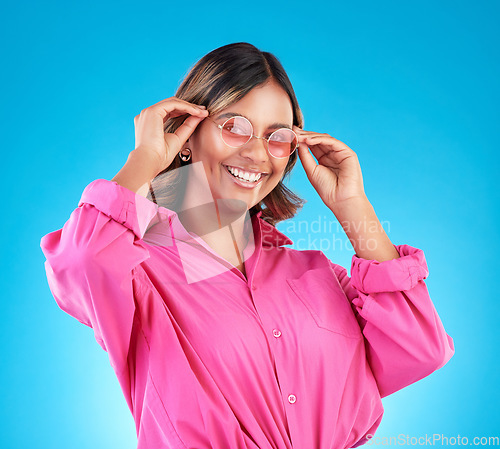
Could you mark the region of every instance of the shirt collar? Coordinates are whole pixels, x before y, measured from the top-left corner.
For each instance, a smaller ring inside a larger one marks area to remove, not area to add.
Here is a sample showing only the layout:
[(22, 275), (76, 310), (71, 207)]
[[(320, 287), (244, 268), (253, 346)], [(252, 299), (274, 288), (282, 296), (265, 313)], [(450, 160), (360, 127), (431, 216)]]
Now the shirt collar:
[[(144, 240), (153, 242), (159, 245), (169, 246), (173, 244), (172, 240), (195, 240), (203, 245), (201, 239), (193, 234), (186, 231), (178, 219), (177, 212), (161, 207), (160, 207), (157, 215), (150, 224)], [(261, 210), (252, 216), (252, 221), (254, 232), (256, 246), (273, 247), (278, 247), (284, 245), (290, 245), (294, 242), (274, 226), (261, 218), (263, 212)], [(164, 225), (158, 225), (158, 221), (167, 224), (168, 229), (164, 229)]]

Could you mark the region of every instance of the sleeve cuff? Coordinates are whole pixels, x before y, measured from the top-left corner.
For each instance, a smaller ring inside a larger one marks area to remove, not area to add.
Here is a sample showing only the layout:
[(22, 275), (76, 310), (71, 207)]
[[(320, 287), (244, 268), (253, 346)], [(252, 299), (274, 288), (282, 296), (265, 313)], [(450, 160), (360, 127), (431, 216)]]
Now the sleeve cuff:
[(351, 266), (351, 285), (357, 290), (367, 294), (371, 293), (403, 291), (409, 290), (416, 286), (420, 280), (427, 278), (428, 274), (428, 269), (423, 250), (407, 245), (394, 245), (400, 256), (399, 258), (381, 262), (374, 260), (369, 260), (353, 255)]
[(137, 194), (113, 181), (102, 179), (98, 179), (91, 182), (84, 190), (78, 205), (80, 207), (85, 203), (90, 204), (114, 220), (133, 231), (138, 238), (142, 239), (151, 221), (158, 211), (158, 206), (154, 203), (141, 195)]

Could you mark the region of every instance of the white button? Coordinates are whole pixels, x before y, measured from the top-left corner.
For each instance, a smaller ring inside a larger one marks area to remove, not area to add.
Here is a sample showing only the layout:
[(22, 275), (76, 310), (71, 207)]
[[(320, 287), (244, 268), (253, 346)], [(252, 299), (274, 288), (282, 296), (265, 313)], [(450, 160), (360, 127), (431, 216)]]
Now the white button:
[(292, 404), (296, 402), (296, 396), (292, 394), (291, 393), (288, 397), (288, 401)]
[(274, 329), (273, 332), (274, 337), (279, 338), (281, 335), (281, 331), (277, 329)]

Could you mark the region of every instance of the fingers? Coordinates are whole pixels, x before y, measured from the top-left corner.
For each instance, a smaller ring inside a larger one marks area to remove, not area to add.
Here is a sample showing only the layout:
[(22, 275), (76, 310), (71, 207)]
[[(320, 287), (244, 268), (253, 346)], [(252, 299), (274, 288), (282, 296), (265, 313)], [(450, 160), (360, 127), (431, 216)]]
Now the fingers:
[(302, 164), (308, 176), (312, 174), (317, 164), (314, 158), (309, 151), (308, 146), (303, 143), (299, 143), (298, 154)]
[(169, 112), (164, 116), (165, 120), (168, 118), (172, 118), (181, 116), (186, 115), (199, 116), (203, 115), (206, 110), (207, 109), (202, 109), (197, 107), (193, 109), (188, 108), (188, 109), (175, 108)]
[[(142, 110), (140, 114), (136, 116), (134, 120), (136, 141), (136, 148), (144, 148), (170, 163), (173, 158), (195, 129), (196, 127), (208, 114), (205, 106), (196, 105), (175, 97), (171, 97)], [(182, 123), (175, 133), (165, 133), (165, 122), (171, 117), (181, 117)], [(165, 154), (165, 144), (167, 152)]]
[(299, 144), (298, 150), (298, 154), (302, 164), (303, 165), (307, 175), (311, 175), (317, 165), (316, 161), (311, 153), (310, 153), (308, 145), (307, 138), (312, 133), (305, 131), (298, 127), (294, 125), (293, 130), (297, 135)]
[(201, 105), (196, 105), (183, 100), (176, 97), (172, 97), (161, 101), (150, 107), (152, 109), (157, 109), (162, 111), (170, 117), (177, 117), (186, 114), (195, 115), (199, 116), (201, 112), (206, 110), (206, 107)]
[(330, 135), (326, 133), (320, 133), (309, 131), (304, 130), (295, 126), (294, 125), (293, 130), (296, 133), (300, 141), (301, 136), (303, 139), (308, 138), (313, 138), (311, 137), (319, 138), (328, 139), (334, 142), (343, 143)]
[(181, 143), (181, 147), (185, 143), (192, 134), (200, 122), (205, 119), (209, 112), (205, 110), (201, 115), (195, 116), (191, 116), (187, 117), (183, 123), (177, 128), (174, 134), (177, 135)]
[[(134, 122), (136, 129), (142, 135), (154, 135), (157, 131), (157, 127), (161, 126), (160, 130), (164, 131), (166, 121), (171, 118), (186, 116), (191, 117), (197, 117), (201, 120), (209, 114), (205, 106), (193, 104), (176, 97), (172, 97), (161, 101), (141, 111), (141, 113), (134, 118)], [(190, 128), (191, 121), (187, 123)]]
[(324, 133), (319, 133), (307, 131), (301, 129), (297, 127), (292, 128), (296, 133), (299, 139), (299, 143), (301, 142), (307, 144), (311, 149), (314, 153), (320, 150), (325, 153), (328, 153), (332, 151), (354, 151), (344, 143), (328, 134)]
[(310, 148), (314, 156), (318, 161), (321, 156), (322, 152), (319, 155), (317, 144), (319, 142), (315, 142), (313, 138), (314, 136), (318, 136), (318, 133), (315, 133), (303, 130), (295, 126), (294, 126), (293, 130), (295, 131), (298, 137), (299, 143), (299, 155), (303, 164), (307, 164), (309, 166), (305, 166), (306, 170), (314, 168), (311, 164), (314, 163), (316, 166), (316, 162), (310, 152), (308, 148)]
[(293, 128), (294, 131), (297, 135), (299, 141), (299, 145), (301, 143), (307, 145), (305, 146), (310, 146), (314, 143), (316, 143), (311, 140), (311, 138), (318, 135), (318, 133), (316, 133), (308, 131), (303, 130), (295, 126)]
[(189, 114), (200, 117), (206, 115), (206, 107), (201, 105), (196, 105), (175, 97), (171, 97), (142, 110), (141, 113), (134, 118), (134, 123), (136, 127), (141, 119), (141, 118), (148, 117), (153, 117), (153, 121), (157, 121), (156, 117), (160, 116), (164, 124), (169, 117), (177, 117)]
[(299, 156), (306, 172), (310, 173), (314, 170), (316, 165), (324, 165), (330, 167), (339, 167), (342, 162), (353, 156), (357, 158), (356, 153), (344, 143), (328, 134), (311, 132), (295, 127), (294, 128), (299, 140)]

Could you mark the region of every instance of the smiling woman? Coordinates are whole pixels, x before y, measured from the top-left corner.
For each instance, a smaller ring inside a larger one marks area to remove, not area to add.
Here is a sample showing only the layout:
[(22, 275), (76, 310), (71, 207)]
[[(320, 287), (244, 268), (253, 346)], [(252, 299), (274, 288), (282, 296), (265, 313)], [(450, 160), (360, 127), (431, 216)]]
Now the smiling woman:
[[(113, 180), (96, 179), (84, 189), (81, 199), (63, 228), (43, 236), (41, 243), (49, 286), (60, 308), (93, 329), (97, 341), (106, 351), (136, 423), (138, 448), (345, 449), (365, 444), (378, 427), (384, 412), (381, 399), (441, 368), (454, 355), (454, 343), (443, 327), (424, 282), (429, 270), (422, 250), (405, 244), (394, 245), (385, 233), (364, 192), (360, 164), (353, 150), (330, 135), (302, 130), (303, 119), (289, 79), (276, 57), (244, 42), (224, 46), (207, 54), (191, 70), (175, 95), (145, 109), (135, 118), (136, 146)], [(293, 242), (273, 225), (294, 215), (304, 202), (282, 183), (299, 158), (311, 184), (349, 236), (355, 249), (349, 278), (346, 269), (328, 259), (321, 251), (301, 251), (285, 247)]]
[[(184, 148), (189, 148), (192, 153), (192, 163), (202, 162), (206, 173), (212, 196), (215, 200), (225, 198), (238, 199), (246, 203), (246, 209), (250, 210), (267, 198), (281, 181), (287, 166), (293, 165), (290, 161), (291, 145), (288, 145), (289, 150), (287, 155), (278, 158), (271, 154), (268, 147), (270, 142), (249, 138), (253, 135), (252, 122), (258, 135), (274, 133), (273, 121), (277, 119), (288, 124), (288, 128), (282, 129), (281, 132), (289, 131), (297, 138), (291, 129), (293, 120), (293, 113), (290, 100), (285, 90), (276, 82), (270, 81), (253, 89), (241, 99), (220, 111), (222, 116), (226, 115), (225, 111), (229, 108), (236, 117), (245, 115), (250, 117), (249, 128), (244, 128), (245, 118), (228, 125), (224, 120), (215, 119), (216, 125), (226, 123), (221, 133), (211, 120), (203, 120), (185, 144)], [(233, 167), (244, 178), (252, 173), (261, 174), (259, 181), (253, 184), (238, 179), (229, 172), (227, 167)], [(241, 144), (235, 147), (228, 147), (228, 143), (237, 143), (231, 134), (243, 136)], [(269, 202), (280, 204), (279, 198)], [(273, 215), (274, 221), (282, 217)], [(240, 128), (236, 128), (239, 122), (243, 123)], [(289, 215), (294, 211), (287, 210)], [(276, 209), (274, 213), (280, 213)]]
[[(292, 85), (282, 65), (274, 55), (260, 51), (250, 44), (238, 43), (221, 47), (208, 54), (195, 64), (177, 91), (175, 97), (191, 103), (205, 106), (217, 125), (222, 125), (225, 118), (241, 116), (257, 127), (253, 130), (258, 134), (283, 128), (303, 127), (303, 118)], [(220, 159), (218, 163), (219, 171), (213, 172), (214, 164), (204, 164), (210, 186), (216, 189), (214, 177), (223, 173), (219, 169), (226, 159), (228, 164), (249, 171), (269, 170), (259, 189), (248, 201), (253, 202), (249, 211), (251, 216), (262, 210), (263, 219), (274, 225), (280, 221), (293, 217), (304, 202), (284, 185), (284, 179), (291, 171), (297, 160), (297, 153), (293, 152), (284, 159), (279, 161), (272, 157), (269, 162), (263, 161), (261, 155), (252, 155), (256, 147), (264, 147), (263, 142), (256, 139), (235, 152), (214, 131), (208, 120), (204, 120), (183, 147), (192, 151), (192, 162), (213, 160), (214, 156)], [(156, 176), (151, 183), (149, 198), (160, 204), (175, 208), (184, 199), (179, 197), (179, 192), (185, 192), (185, 183), (179, 178), (183, 171), (167, 176), (163, 175), (184, 165), (182, 159), (174, 158), (170, 166)], [(165, 133), (175, 132), (186, 117), (168, 117), (165, 124)], [(179, 184), (184, 188), (174, 189)]]

